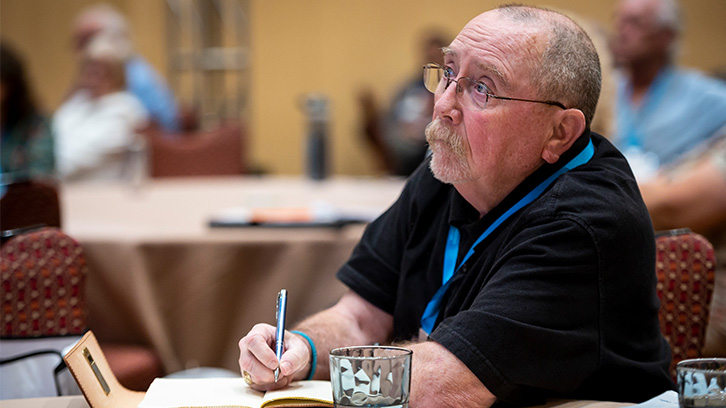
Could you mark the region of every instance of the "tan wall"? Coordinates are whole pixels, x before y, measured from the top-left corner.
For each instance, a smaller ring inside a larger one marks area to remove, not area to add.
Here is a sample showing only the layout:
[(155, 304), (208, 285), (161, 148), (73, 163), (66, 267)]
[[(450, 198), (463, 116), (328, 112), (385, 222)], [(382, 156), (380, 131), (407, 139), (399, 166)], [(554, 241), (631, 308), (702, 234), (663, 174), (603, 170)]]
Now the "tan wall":
[[(333, 171), (338, 174), (375, 174), (371, 152), (362, 141), (359, 130), (359, 114), (356, 96), (361, 87), (370, 86), (381, 101), (387, 101), (399, 83), (411, 75), (418, 75), (420, 66), (416, 45), (419, 32), (428, 27), (442, 27), (453, 36), (473, 16), (502, 2), (479, 0), (448, 2), (429, 0), (251, 0), (251, 99), (249, 115), (251, 161), (274, 173), (294, 174), (303, 172), (304, 118), (297, 104), (300, 96), (307, 92), (323, 92), (331, 98), (333, 116), (332, 139)], [(33, 84), (40, 99), (50, 111), (61, 103), (75, 70), (69, 48), (69, 28), (75, 14), (91, 0), (1, 0), (0, 5), (0, 34), (20, 49), (26, 56)], [(687, 29), (681, 63), (707, 71), (726, 66), (726, 52), (723, 45), (726, 38), (726, 0), (683, 0)], [(137, 49), (162, 73), (166, 72), (164, 33), (164, 2), (160, 0), (115, 0), (110, 2), (128, 15), (135, 34)], [(610, 27), (615, 0), (586, 1), (572, 0), (535, 1), (530, 3), (570, 10)]]

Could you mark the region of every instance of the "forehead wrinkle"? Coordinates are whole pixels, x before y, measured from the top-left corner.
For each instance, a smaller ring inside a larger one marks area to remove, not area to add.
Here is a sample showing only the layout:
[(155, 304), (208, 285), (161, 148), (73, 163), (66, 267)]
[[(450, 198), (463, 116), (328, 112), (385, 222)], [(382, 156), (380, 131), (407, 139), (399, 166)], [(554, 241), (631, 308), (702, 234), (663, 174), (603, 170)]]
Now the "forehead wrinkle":
[[(515, 22), (500, 24), (496, 21), (494, 23), (487, 21), (492, 17), (483, 15), (466, 25), (457, 38), (467, 39), (474, 48), (484, 52), (484, 56), (492, 56), (491, 60), (485, 57), (484, 62), (489, 62), (489, 69), (500, 74), (505, 87), (510, 91), (526, 84), (527, 79), (534, 71), (543, 51), (550, 41), (548, 33), (540, 27), (527, 25), (520, 22)], [(517, 80), (512, 79), (514, 74)]]
[[(505, 84), (508, 84), (507, 78), (497, 67), (492, 64), (481, 61), (475, 61), (474, 64), (479, 70), (483, 71), (492, 72), (499, 80)], [(456, 51), (449, 47), (442, 47), (443, 55), (449, 55), (456, 56)]]

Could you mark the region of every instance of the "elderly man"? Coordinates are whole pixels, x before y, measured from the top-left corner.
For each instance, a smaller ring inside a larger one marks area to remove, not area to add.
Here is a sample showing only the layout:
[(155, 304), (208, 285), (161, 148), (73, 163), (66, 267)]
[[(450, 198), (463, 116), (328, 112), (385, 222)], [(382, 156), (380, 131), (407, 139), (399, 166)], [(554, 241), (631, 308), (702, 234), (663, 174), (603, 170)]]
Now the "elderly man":
[(646, 181), (661, 166), (672, 164), (685, 153), (714, 136), (716, 131), (726, 125), (726, 83), (694, 71), (676, 68), (674, 63), (682, 22), (677, 0), (621, 0), (616, 11), (616, 33), (612, 41), (613, 56), (623, 75), (617, 91), (616, 118), (616, 133), (613, 138), (614, 143), (625, 152), (639, 178)]
[(505, 6), (480, 15), (468, 23), (444, 52), (444, 65), (429, 64), (424, 67), (424, 81), (435, 96), (433, 119), (426, 132), (433, 156), (412, 175), (397, 202), (371, 225), (338, 276), (350, 289), (336, 305), (303, 321), (295, 328), (306, 335), (286, 334), (286, 350), (279, 363), (281, 379), (275, 384), (274, 327), (257, 324), (240, 342), (240, 367), (246, 379), (258, 389), (280, 388), (299, 378), (328, 378), (328, 350), (338, 346), (408, 341), (413, 353), (411, 407), (490, 406), (496, 401), (518, 404), (537, 402), (552, 396), (639, 402), (674, 387), (667, 371), (671, 351), (659, 331), (654, 268), (654, 239), (649, 217), (625, 159), (607, 140), (588, 131), (600, 89), (600, 70), (597, 54), (587, 35), (569, 19), (551, 11), (521, 6)]

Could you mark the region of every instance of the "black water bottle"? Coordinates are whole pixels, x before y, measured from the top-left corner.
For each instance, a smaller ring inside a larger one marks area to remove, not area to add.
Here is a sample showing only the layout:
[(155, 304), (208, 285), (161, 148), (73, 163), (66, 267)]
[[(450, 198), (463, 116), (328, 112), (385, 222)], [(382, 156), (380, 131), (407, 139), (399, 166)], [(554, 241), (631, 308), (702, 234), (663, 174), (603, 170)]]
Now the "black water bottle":
[(327, 143), (329, 123), (329, 103), (328, 99), (325, 95), (317, 94), (310, 94), (305, 96), (304, 107), (307, 118), (306, 172), (308, 177), (314, 180), (322, 180), (326, 178), (328, 169), (327, 160)]

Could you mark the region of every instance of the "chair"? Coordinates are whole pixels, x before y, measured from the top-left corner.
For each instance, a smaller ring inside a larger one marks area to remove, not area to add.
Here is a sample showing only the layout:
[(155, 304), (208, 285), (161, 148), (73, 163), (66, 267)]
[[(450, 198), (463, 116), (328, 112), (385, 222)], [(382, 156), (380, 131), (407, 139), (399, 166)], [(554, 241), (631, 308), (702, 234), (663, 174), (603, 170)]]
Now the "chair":
[(701, 357), (705, 341), (705, 334), (708, 321), (710, 305), (714, 287), (715, 273), (715, 257), (712, 245), (702, 236), (685, 229), (679, 229), (656, 234), (656, 258), (657, 292), (661, 303), (659, 313), (661, 331), (669, 343), (672, 351), (671, 374), (675, 378), (675, 368), (677, 363), (684, 359)]
[(241, 126), (235, 123), (228, 123), (213, 130), (179, 135), (165, 135), (157, 129), (148, 129), (143, 132), (147, 139), (149, 150), (150, 177), (204, 176), (219, 175), (239, 175), (245, 172), (243, 141), (244, 133)]
[[(50, 338), (68, 339), (68, 345), (79, 339), (87, 329), (87, 316), (85, 294), (86, 277), (88, 270), (82, 248), (77, 242), (57, 228), (43, 228), (12, 237), (0, 249), (0, 274), (2, 281), (0, 292), (3, 314), (0, 335), (3, 339), (3, 348), (20, 341), (25, 353), (33, 352), (43, 340)], [(142, 346), (121, 344), (103, 344), (109, 359), (109, 364), (121, 383), (130, 389), (145, 390), (154, 378), (163, 375), (160, 360), (154, 352)], [(60, 348), (55, 348), (56, 354), (60, 353)]]
[(5, 230), (11, 230), (36, 225), (43, 225), (57, 227), (61, 227), (61, 213), (57, 188), (48, 182), (36, 180), (24, 180), (8, 184), (6, 193), (0, 199), (0, 229)]

